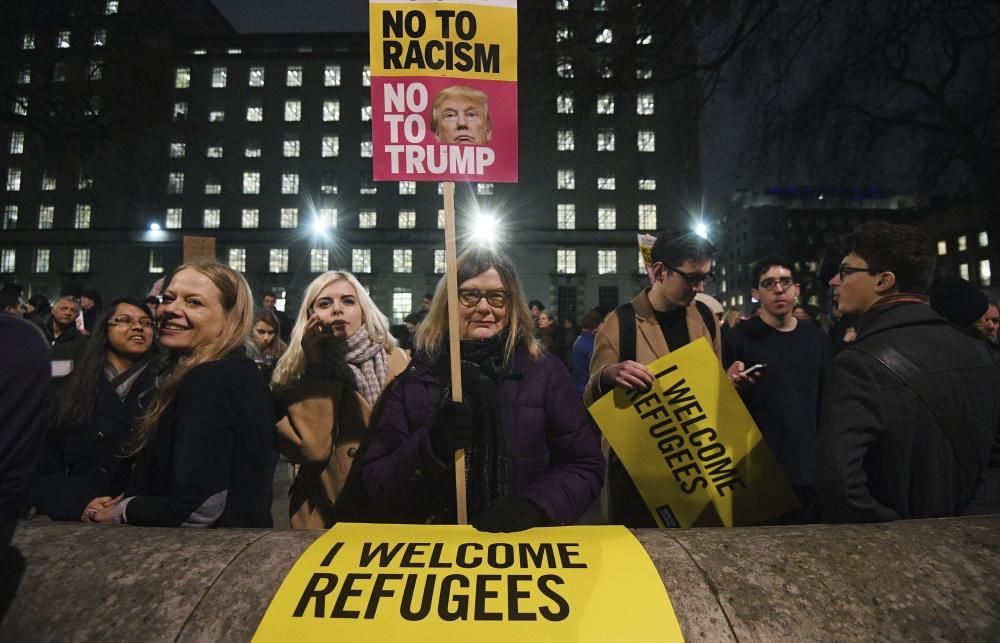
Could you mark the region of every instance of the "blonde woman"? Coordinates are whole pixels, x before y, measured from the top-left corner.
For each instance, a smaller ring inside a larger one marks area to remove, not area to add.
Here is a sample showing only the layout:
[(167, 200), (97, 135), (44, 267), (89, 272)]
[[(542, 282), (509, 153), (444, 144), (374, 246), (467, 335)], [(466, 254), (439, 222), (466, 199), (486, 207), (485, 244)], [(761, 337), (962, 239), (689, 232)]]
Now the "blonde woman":
[(160, 344), (171, 353), (169, 370), (137, 429), (132, 451), (138, 452), (138, 463), (125, 493), (90, 519), (96, 522), (169, 527), (271, 527), (271, 488), (276, 461), (274, 405), (270, 393), (257, 365), (245, 355), (253, 318), (252, 293), (243, 276), (230, 268), (217, 263), (199, 262), (183, 264), (174, 272), (165, 289), (159, 313)]
[(278, 424), (279, 446), (283, 455), (300, 466), (291, 490), (290, 510), (292, 528), (327, 528), (339, 520), (358, 520), (367, 514), (359, 485), (348, 483), (358, 451), (366, 441), (372, 416), (383, 389), (406, 368), (408, 359), (390, 334), (389, 323), (354, 276), (347, 272), (330, 271), (317, 277), (307, 288), (291, 337), (290, 346), (276, 367), (272, 379), (272, 387), (285, 414)]

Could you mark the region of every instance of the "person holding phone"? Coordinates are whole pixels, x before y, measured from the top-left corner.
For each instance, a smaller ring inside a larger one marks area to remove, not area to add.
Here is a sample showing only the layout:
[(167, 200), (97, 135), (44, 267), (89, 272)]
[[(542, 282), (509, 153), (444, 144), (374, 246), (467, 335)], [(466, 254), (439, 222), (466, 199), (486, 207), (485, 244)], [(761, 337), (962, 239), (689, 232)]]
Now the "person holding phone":
[(738, 389), (747, 407), (802, 503), (801, 507), (779, 518), (777, 522), (784, 524), (815, 522), (821, 518), (821, 511), (815, 494), (817, 429), (823, 373), (832, 358), (832, 347), (826, 334), (816, 325), (801, 320), (793, 314), (799, 291), (793, 264), (783, 258), (767, 257), (754, 264), (751, 270), (752, 295), (760, 302), (760, 314), (732, 328), (723, 347), (723, 361), (730, 379)]
[(283, 455), (299, 467), (291, 491), (290, 510), (292, 528), (327, 528), (340, 520), (357, 520), (367, 516), (363, 494), (351, 474), (360, 450), (367, 440), (370, 424), (383, 389), (406, 368), (409, 359), (390, 333), (389, 323), (354, 276), (348, 272), (332, 271), (320, 275), (308, 285), (292, 334), (290, 346), (275, 368), (271, 385), (278, 399), (281, 418), (278, 424), (279, 447)]

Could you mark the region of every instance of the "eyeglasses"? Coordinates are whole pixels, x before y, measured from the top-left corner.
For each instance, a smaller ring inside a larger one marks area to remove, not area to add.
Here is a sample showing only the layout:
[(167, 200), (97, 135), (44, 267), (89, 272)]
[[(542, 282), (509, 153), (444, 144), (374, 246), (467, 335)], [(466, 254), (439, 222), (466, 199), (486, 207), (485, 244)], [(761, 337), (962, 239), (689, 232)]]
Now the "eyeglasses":
[(840, 281), (845, 280), (847, 276), (854, 273), (863, 272), (870, 274), (877, 274), (882, 271), (869, 268), (852, 267), (842, 263), (839, 267), (838, 273)]
[(707, 285), (714, 279), (714, 273), (710, 272), (706, 273), (687, 273), (671, 266), (664, 266), (668, 269), (676, 273), (686, 280), (687, 284), (692, 287), (697, 286), (700, 284)]
[(760, 282), (759, 287), (769, 291), (773, 290), (780, 285), (783, 290), (787, 290), (796, 284), (792, 278), (785, 277), (777, 279), (771, 278), (766, 279)]
[(499, 290), (481, 291), (477, 289), (460, 289), (458, 295), (460, 302), (465, 306), (470, 308), (477, 306), (480, 301), (485, 298), (488, 304), (495, 308), (500, 308), (505, 306), (509, 300), (510, 296), (510, 292), (506, 290)]
[(125, 326), (126, 328), (130, 328), (137, 323), (144, 329), (151, 329), (153, 326), (153, 321), (150, 319), (145, 317), (137, 320), (127, 315), (121, 315), (114, 317), (111, 321), (107, 322), (109, 326)]

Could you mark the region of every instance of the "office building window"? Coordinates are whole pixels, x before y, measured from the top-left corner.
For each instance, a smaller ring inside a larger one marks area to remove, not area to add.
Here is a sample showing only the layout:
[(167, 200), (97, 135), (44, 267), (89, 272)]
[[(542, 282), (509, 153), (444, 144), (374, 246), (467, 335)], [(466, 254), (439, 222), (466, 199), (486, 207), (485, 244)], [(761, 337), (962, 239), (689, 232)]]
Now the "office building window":
[(206, 180), (204, 192), (207, 195), (220, 195), (222, 190), (221, 181), (218, 177), (212, 176), (208, 176)]
[(558, 273), (567, 274), (572, 274), (576, 273), (576, 251), (572, 249), (556, 249), (556, 256), (557, 264), (556, 269)]
[(636, 79), (641, 80), (651, 80), (653, 76), (652, 69), (647, 67), (640, 67), (636, 69), (635, 75)]
[(246, 248), (229, 248), (228, 252), (227, 263), (231, 269), (241, 272), (246, 272)]
[(263, 119), (263, 107), (260, 99), (253, 99), (248, 102), (246, 110), (246, 120), (249, 122), (261, 122)]
[(243, 172), (243, 188), (242, 190), (243, 194), (260, 194), (260, 172)]
[(167, 208), (165, 218), (165, 228), (170, 229), (180, 229), (182, 226), (182, 208)]
[(612, 191), (616, 189), (616, 181), (614, 176), (605, 176), (597, 178), (597, 186), (598, 190), (603, 190)]
[(371, 273), (372, 269), (372, 250), (369, 248), (352, 248), (352, 272), (357, 273)]
[(90, 258), (91, 254), (89, 248), (74, 248), (72, 252), (72, 256), (71, 271), (75, 273), (86, 273), (90, 271)]
[(290, 229), (298, 227), (298, 208), (281, 208), (280, 213), (280, 227), (284, 229)]
[(37, 248), (35, 252), (35, 256), (34, 273), (45, 273), (50, 270), (51, 250), (48, 248)]
[(185, 102), (178, 102), (174, 103), (172, 117), (174, 121), (185, 121), (188, 116), (188, 104)]
[(253, 208), (243, 208), (241, 214), (241, 228), (259, 228), (259, 209)]
[(301, 120), (301, 101), (297, 100), (286, 100), (284, 108), (284, 120), (287, 122), (296, 122)]
[(0, 251), (0, 273), (11, 273), (16, 272), (16, 250), (13, 248), (2, 248)]
[(610, 249), (598, 249), (598, 274), (614, 274), (616, 271), (616, 250)]
[(393, 288), (392, 307), (392, 311), (393, 323), (397, 324), (401, 324), (406, 317), (412, 313), (412, 292), (410, 289), (400, 288)]
[(490, 196), (494, 194), (494, 184), (491, 182), (483, 182), (481, 183), (477, 183), (476, 186), (477, 195), (482, 196)]
[(603, 58), (599, 60), (598, 69), (598, 73), (601, 79), (611, 79), (614, 75), (614, 70), (611, 58)]
[(27, 116), (29, 101), (27, 97), (21, 96), (16, 96), (12, 102), (12, 111), (18, 115)]
[(655, 152), (655, 132), (652, 130), (639, 130), (637, 136), (637, 149), (641, 152)]
[(399, 181), (399, 195), (415, 195), (416, 191), (416, 181)]
[(434, 274), (444, 274), (446, 270), (446, 255), (444, 249), (434, 249), (434, 255), (433, 259), (434, 265)]
[(66, 69), (65, 62), (60, 61), (53, 64), (53, 69), (52, 78), (53, 82), (66, 82)]
[(991, 286), (991, 265), (990, 260), (979, 260), (979, 274), (980, 286), (987, 287)]
[(206, 156), (209, 158), (223, 158), (224, 154), (224, 149), (220, 141), (212, 141), (206, 149)]
[(271, 248), (269, 251), (269, 272), (274, 273), (288, 273), (289, 257), (289, 250), (286, 248)]
[(615, 94), (607, 93), (597, 95), (596, 106), (596, 110), (598, 114), (607, 115), (614, 114), (615, 110)]
[(366, 229), (376, 228), (377, 214), (375, 210), (366, 209), (359, 212), (359, 228)]
[(227, 67), (213, 67), (211, 74), (211, 88), (225, 88), (227, 83)]
[(97, 47), (102, 47), (106, 45), (107, 41), (107, 36), (106, 29), (94, 29), (92, 36), (92, 46)]
[(362, 140), (360, 144), (360, 156), (363, 158), (371, 158), (373, 154), (373, 148), (371, 140)]
[(595, 44), (613, 44), (613, 33), (611, 29), (607, 28), (603, 28), (597, 31), (595, 38)]
[(102, 79), (103, 75), (103, 60), (93, 60), (88, 63), (87, 72), (87, 78), (92, 81), (97, 81)]
[(557, 151), (574, 151), (574, 131), (571, 129), (559, 129), (557, 132)]
[(638, 204), (638, 228), (641, 230), (657, 230), (657, 206), (654, 204)]
[(338, 210), (335, 208), (326, 207), (318, 209), (318, 217), (320, 221), (330, 228), (336, 228), (338, 223)]
[(338, 65), (326, 65), (324, 69), (324, 86), (329, 87), (340, 86), (341, 82), (341, 67)]
[(415, 228), (416, 216), (416, 212), (413, 210), (400, 210), (398, 217), (398, 225), (400, 229), (411, 229)]
[(568, 56), (558, 56), (557, 58), (556, 71), (557, 75), (562, 78), (574, 78), (574, 73), (572, 58)]
[(569, 0), (555, 0), (555, 6), (556, 10), (565, 11), (569, 9)]
[(361, 122), (370, 122), (372, 113), (370, 104), (364, 104), (361, 108)]
[(967, 250), (967, 237), (964, 235), (958, 237), (957, 242), (957, 250), (960, 252)]
[(8, 151), (11, 155), (23, 154), (25, 135), (23, 131), (12, 131), (11, 133)]
[(286, 137), (283, 142), (283, 156), (286, 158), (296, 158), (300, 156), (300, 140), (296, 137)]
[(107, 0), (105, 4), (105, 9), (104, 11), (105, 15), (112, 15), (118, 12), (119, 6), (119, 0)]
[(17, 79), (17, 83), (23, 85), (30, 84), (32, 75), (31, 68), (31, 64), (24, 64), (20, 69), (18, 73)]
[(939, 240), (937, 243), (937, 253), (939, 256), (943, 256), (947, 254), (947, 242), (943, 240)]
[(250, 87), (264, 87), (264, 67), (260, 66), (251, 66), (249, 72), (249, 76), (248, 83)]
[(638, 93), (637, 100), (637, 115), (650, 115), (654, 114), (655, 99), (653, 93), (649, 92)]
[(335, 175), (332, 173), (326, 172), (321, 175), (320, 182), (320, 193), (326, 195), (337, 195), (339, 192), (338, 184)]
[(186, 153), (186, 147), (185, 143), (179, 142), (171, 142), (169, 145), (169, 158), (183, 158)]
[(208, 229), (216, 229), (220, 227), (221, 221), (221, 210), (216, 208), (211, 208), (203, 210), (203, 228)]
[(191, 69), (188, 67), (179, 67), (175, 69), (175, 88), (180, 89), (184, 89), (189, 88), (191, 77)]
[(54, 224), (54, 206), (50, 205), (41, 205), (39, 208), (39, 214), (38, 229), (52, 229)]
[(256, 138), (246, 139), (244, 150), (244, 156), (247, 158), (257, 158), (261, 157), (261, 140)]
[(959, 264), (959, 272), (961, 278), (967, 281), (970, 279), (970, 275), (969, 266), (967, 263)]
[(20, 190), (21, 182), (21, 168), (8, 168), (6, 186), (7, 191), (15, 192)]
[(162, 254), (161, 250), (157, 249), (150, 249), (148, 257), (148, 272), (152, 274), (164, 273), (164, 268)]
[(558, 114), (574, 114), (574, 98), (572, 93), (562, 93), (557, 96), (557, 101), (556, 110)]
[(18, 216), (18, 205), (4, 205), (3, 224), (3, 229), (8, 230), (16, 229)]
[(339, 137), (334, 135), (325, 135), (322, 137), (321, 152), (321, 157), (326, 158), (337, 157), (339, 154)]
[(641, 191), (656, 191), (656, 180), (652, 178), (640, 178), (638, 181), (638, 189)]
[(371, 75), (371, 69), (369, 65), (364, 65), (362, 71), (362, 87), (370, 87)]
[(322, 120), (325, 122), (340, 121), (340, 104), (339, 100), (324, 100), (323, 105)]
[(556, 25), (555, 34), (555, 41), (558, 43), (562, 43), (570, 41), (572, 34), (570, 27), (564, 24)]
[(977, 236), (977, 242), (979, 247), (984, 247), (984, 248), (989, 246), (989, 242), (988, 233), (985, 231), (980, 231)]
[(41, 182), (41, 189), (44, 191), (54, 191), (56, 188), (56, 177), (54, 172), (49, 169), (44, 169)]
[(597, 151), (615, 151), (615, 131), (608, 129), (600, 129), (597, 134)]
[(566, 230), (575, 229), (575, 204), (557, 204), (557, 229), (561, 229)]
[(296, 173), (283, 173), (282, 175), (281, 194), (298, 194), (299, 190), (299, 175)]
[(56, 48), (64, 49), (65, 48), (70, 48), (71, 44), (71, 31), (66, 30), (58, 32), (56, 40)]
[(74, 229), (89, 229), (91, 226), (91, 218), (92, 210), (90, 204), (78, 204), (75, 206), (74, 219)]
[(286, 86), (291, 87), (298, 87), (302, 86), (303, 76), (303, 70), (301, 66), (294, 65), (296, 66), (288, 66), (286, 70)]
[(572, 169), (559, 169), (557, 172), (557, 189), (562, 190), (570, 190), (575, 189), (575, 171)]
[(209, 111), (209, 119), (208, 119), (210, 123), (217, 123), (224, 122), (225, 114), (224, 109), (220, 108), (216, 108)]
[(603, 230), (612, 230), (616, 229), (616, 208), (613, 206), (600, 206), (598, 209), (598, 229)]
[(32, 32), (27, 32), (22, 34), (21, 41), (21, 50), (31, 50), (35, 49), (35, 34)]
[(329, 266), (329, 250), (324, 248), (312, 248), (310, 251), (310, 272), (318, 273), (327, 271)]
[(443, 230), (445, 227), (445, 211), (439, 208), (437, 216), (437, 229)]
[(182, 194), (184, 189), (184, 173), (180, 172), (172, 172), (168, 174), (167, 193), (170, 194)]

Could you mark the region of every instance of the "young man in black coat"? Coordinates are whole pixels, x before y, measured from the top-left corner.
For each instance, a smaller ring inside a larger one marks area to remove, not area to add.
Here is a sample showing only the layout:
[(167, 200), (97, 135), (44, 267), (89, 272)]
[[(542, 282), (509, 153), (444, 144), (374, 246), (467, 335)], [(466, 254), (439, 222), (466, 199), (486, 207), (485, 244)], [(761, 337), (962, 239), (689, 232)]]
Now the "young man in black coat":
[(843, 314), (860, 314), (857, 342), (837, 355), (826, 382), (820, 424), (818, 454), (818, 490), (828, 521), (859, 522), (950, 516), (968, 512), (974, 491), (983, 492), (982, 480), (996, 476), (1000, 461), (997, 434), (1000, 418), (1000, 366), (984, 341), (960, 332), (930, 308), (924, 295), (933, 273), (934, 251), (928, 235), (910, 226), (873, 223), (860, 226), (849, 237), (839, 272), (829, 281)]

